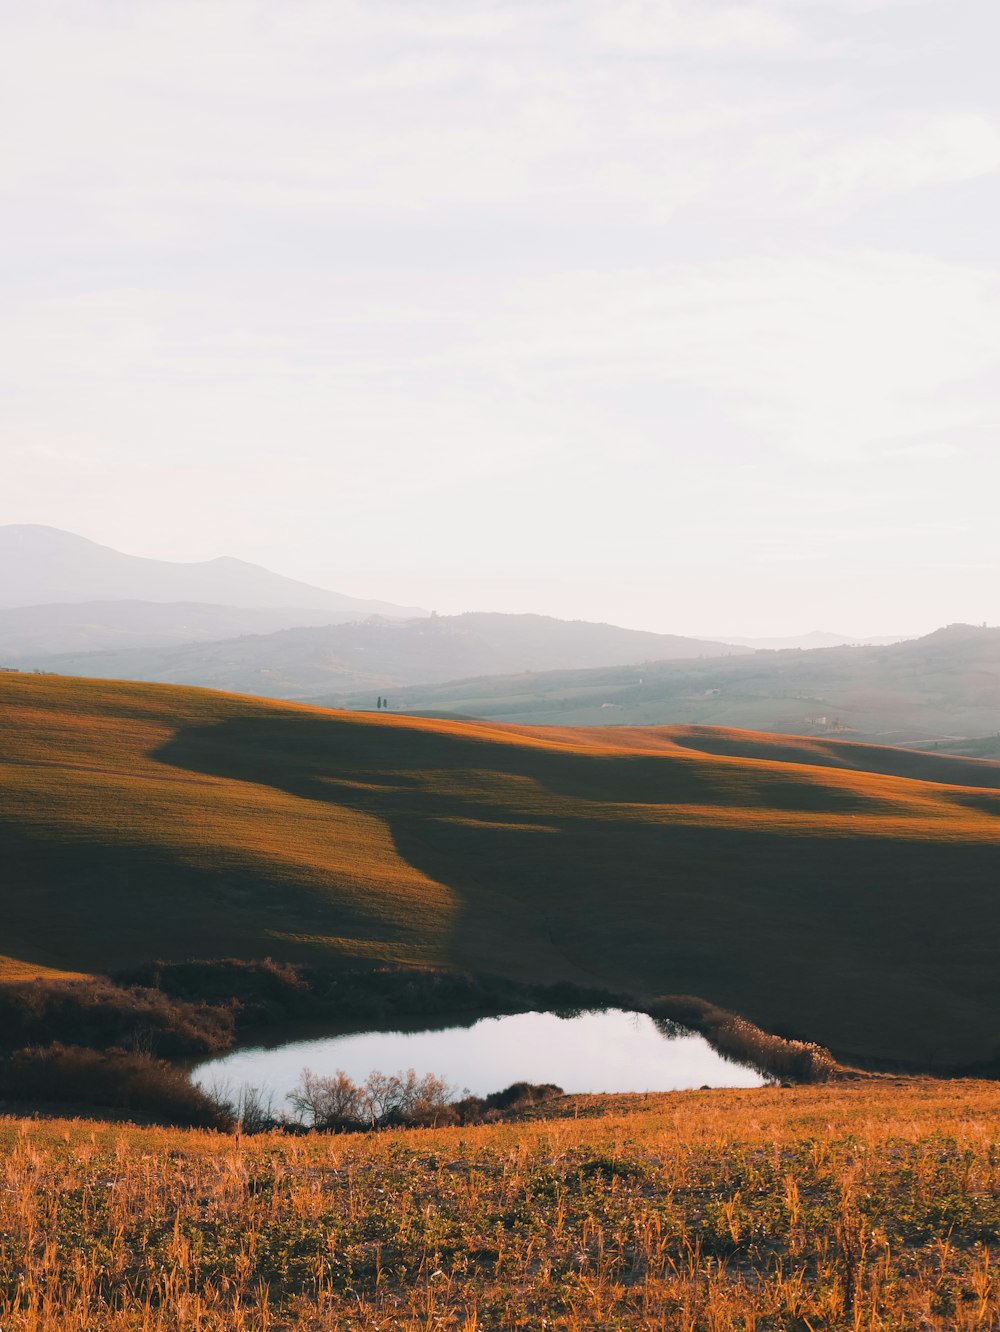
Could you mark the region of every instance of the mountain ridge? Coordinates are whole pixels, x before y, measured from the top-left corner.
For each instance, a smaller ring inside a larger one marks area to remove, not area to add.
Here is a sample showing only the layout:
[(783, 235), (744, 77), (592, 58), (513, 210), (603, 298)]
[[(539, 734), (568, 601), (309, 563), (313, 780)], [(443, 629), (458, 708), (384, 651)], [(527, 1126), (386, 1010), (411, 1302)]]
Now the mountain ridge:
[(129, 555), (76, 534), (45, 525), (15, 524), (0, 526), (0, 567), (4, 571), (0, 590), (0, 607), (13, 608), (44, 604), (132, 600), (155, 602), (194, 602), (250, 608), (300, 607), (350, 613), (359, 616), (374, 614), (412, 618), (427, 613), (418, 608), (350, 596), (292, 579), (232, 556), (220, 556), (206, 561), (174, 562)]
[(61, 654), (168, 648), (200, 642), (211, 642), (298, 627), (320, 627), (333, 623), (347, 623), (359, 618), (352, 613), (299, 607), (237, 607), (198, 602), (158, 602), (124, 600), (42, 604), (0, 609), (0, 664), (15, 665)]

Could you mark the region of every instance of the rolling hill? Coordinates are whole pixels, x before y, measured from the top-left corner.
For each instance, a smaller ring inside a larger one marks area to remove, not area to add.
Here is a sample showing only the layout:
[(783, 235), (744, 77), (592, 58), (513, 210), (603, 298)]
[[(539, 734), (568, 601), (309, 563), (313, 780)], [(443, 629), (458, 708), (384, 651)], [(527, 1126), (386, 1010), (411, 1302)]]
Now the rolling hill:
[(748, 653), (747, 649), (673, 635), (632, 630), (608, 624), (561, 620), (548, 616), (472, 612), (454, 616), (431, 616), (402, 622), (381, 618), (317, 628), (295, 628), (272, 633), (153, 649), (50, 655), (35, 653), (19, 659), (29, 666), (66, 674), (196, 685), (299, 701), (335, 691), (366, 690), (361, 706), (371, 706), (379, 693), (407, 684), (443, 681), (463, 676), (616, 665), (642, 660), (687, 659)]
[(0, 526), (0, 569), (4, 570), (0, 593), (0, 608), (101, 601), (198, 602), (228, 607), (322, 610), (350, 620), (369, 615), (414, 617), (425, 613), (416, 608), (356, 598), (287, 578), (255, 565), (228, 556), (190, 564), (134, 557), (65, 531), (43, 525), (15, 525)]
[(266, 634), (298, 626), (321, 626), (353, 619), (352, 613), (301, 608), (224, 606), (198, 602), (159, 602), (122, 600), (43, 604), (0, 609), (0, 663), (14, 668), (23, 663), (29, 666), (56, 655), (139, 649), (159, 649), (250, 634)]
[(755, 650), (764, 649), (780, 650), (795, 649), (811, 650), (849, 645), (880, 646), (906, 640), (916, 636), (903, 634), (870, 637), (817, 630), (795, 636), (754, 638), (738, 635), (724, 636), (720, 641), (748, 647)]
[[(987, 739), (1000, 734), (1000, 629), (955, 624), (920, 638), (883, 646), (858, 646), (802, 651), (766, 651), (685, 662), (646, 662), (621, 668), (471, 679), (394, 691), (393, 709), (406, 713), (468, 717), (550, 725), (645, 725), (678, 724), (716, 725), (964, 751), (970, 741), (985, 745), (969, 752), (995, 754)], [(350, 707), (362, 704), (362, 696), (346, 692), (315, 697), (315, 703)]]
[(1000, 929), (1000, 765), (894, 749), (708, 728), (539, 728), (337, 713), (187, 688), (0, 674), (3, 954), (12, 966), (98, 972), (157, 958), (223, 956), (395, 960), (624, 988), (638, 995), (691, 992), (742, 1013), (768, 1029), (818, 1040), (843, 1055), (948, 1068), (997, 1059), (1000, 1049), (1000, 996), (996, 983)]

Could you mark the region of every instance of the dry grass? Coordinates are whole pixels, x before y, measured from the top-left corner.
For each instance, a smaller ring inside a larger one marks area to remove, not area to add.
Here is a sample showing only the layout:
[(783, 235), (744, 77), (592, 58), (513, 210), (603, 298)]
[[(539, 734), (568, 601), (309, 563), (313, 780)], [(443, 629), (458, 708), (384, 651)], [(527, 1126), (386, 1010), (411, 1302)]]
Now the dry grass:
[(949, 1332), (1000, 1327), (1000, 1144), (996, 1132), (1000, 1090), (995, 1084), (881, 1081), (854, 1086), (569, 1099), (558, 1107), (563, 1118), (469, 1129), (415, 1130), (360, 1137), (266, 1135), (241, 1141), (209, 1134), (54, 1121), (0, 1120), (0, 1324), (6, 1332), (258, 1332), (380, 1329), (512, 1332), (517, 1329), (620, 1330), (853, 1332)]
[(0, 983), (16, 983), (29, 980), (83, 980), (88, 978), (87, 973), (78, 972), (44, 966), (38, 963), (27, 962), (17, 958), (0, 955)]
[(1000, 903), (994, 887), (1000, 854), (1000, 765), (861, 746), (693, 728), (545, 729), (341, 713), (182, 688), (7, 674), (0, 677), (0, 816), (5, 854), (4, 949), (20, 966), (101, 972), (163, 957), (227, 956), (390, 961), (463, 967), (533, 981), (567, 980), (634, 992), (697, 994), (770, 1029), (817, 1041), (850, 1058), (897, 1059), (934, 1068), (995, 1060), (1000, 1013), (996, 974)]

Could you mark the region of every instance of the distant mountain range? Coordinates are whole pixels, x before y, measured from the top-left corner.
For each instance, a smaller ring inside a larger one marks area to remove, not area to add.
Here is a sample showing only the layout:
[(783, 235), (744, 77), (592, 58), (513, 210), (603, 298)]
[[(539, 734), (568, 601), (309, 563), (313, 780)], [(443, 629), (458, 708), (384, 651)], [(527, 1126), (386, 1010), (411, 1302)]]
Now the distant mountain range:
[(327, 625), (338, 618), (335, 612), (302, 608), (261, 607), (247, 608), (192, 602), (160, 603), (132, 600), (37, 605), (0, 609), (0, 664), (15, 665), (23, 661), (34, 665), (36, 660), (49, 655), (125, 649), (157, 649), (310, 625)]
[(254, 564), (228, 557), (193, 563), (178, 563), (131, 556), (59, 529), (36, 525), (0, 526), (0, 607), (24, 607), (44, 604), (119, 601), (165, 603), (205, 603), (221, 607), (294, 609), (326, 612), (326, 623), (374, 615), (410, 618), (426, 614), (422, 609), (356, 598), (280, 576)]
[(456, 616), (432, 616), (403, 622), (379, 619), (317, 628), (296, 628), (211, 642), (188, 643), (174, 647), (49, 655), (34, 653), (24, 664), (64, 674), (199, 685), (278, 698), (303, 699), (337, 691), (365, 689), (365, 707), (376, 701), (369, 695), (409, 684), (440, 682), (464, 677), (626, 664), (637, 661), (688, 660), (701, 656), (748, 655), (750, 650), (705, 641), (581, 621), (564, 621), (545, 616), (468, 613)]
[(749, 651), (714, 642), (541, 616), (480, 613), (438, 618), (416, 608), (358, 599), (286, 578), (230, 557), (186, 565), (131, 556), (55, 528), (22, 525), (0, 528), (0, 666), (89, 676), (191, 684), (292, 699), (352, 689), (378, 690), (476, 675), (581, 668)]
[(193, 685), (362, 710), (388, 695), (394, 711), (564, 725), (710, 724), (791, 733), (861, 738), (989, 756), (1000, 751), (1000, 630), (955, 625), (919, 639), (833, 646), (847, 637), (818, 631), (795, 638), (750, 639), (729, 643), (542, 616), (475, 612), (442, 617), (318, 588), (232, 558), (185, 564), (132, 557), (53, 527), (0, 527), (0, 666), (65, 674)]

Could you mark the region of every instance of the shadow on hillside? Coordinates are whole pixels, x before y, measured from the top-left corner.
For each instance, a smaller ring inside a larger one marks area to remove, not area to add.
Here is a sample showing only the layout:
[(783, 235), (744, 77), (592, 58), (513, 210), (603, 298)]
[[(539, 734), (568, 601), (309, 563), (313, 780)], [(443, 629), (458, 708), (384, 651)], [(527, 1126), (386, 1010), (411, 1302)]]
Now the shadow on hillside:
[[(0, 823), (3, 858), (4, 934), (10, 945), (19, 938), (35, 942), (17, 948), (17, 955), (48, 965), (101, 972), (160, 958), (224, 955), (258, 956), (269, 951), (260, 924), (279, 916), (283, 930), (305, 934), (317, 931), (329, 917), (329, 908), (308, 885), (283, 881), (278, 901), (274, 882), (266, 873), (249, 870), (245, 863), (196, 864), (175, 854), (170, 847), (154, 841), (129, 846), (109, 840), (84, 841), (33, 837), (16, 823)], [(336, 931), (343, 937), (363, 939), (371, 933), (371, 922), (361, 910), (353, 913), (338, 902)], [(149, 953), (151, 939), (155, 939), (155, 956)], [(383, 936), (392, 932), (380, 923)]]
[(821, 738), (773, 737), (758, 739), (750, 735), (733, 735), (704, 727), (691, 734), (678, 733), (674, 737), (675, 744), (693, 751), (725, 757), (760, 759), (766, 761), (878, 774), (947, 785), (969, 785), (986, 789), (1000, 789), (1000, 763), (956, 755), (942, 755), (866, 742), (827, 741)]
[(468, 736), (313, 716), (284, 715), (185, 728), (153, 754), (158, 760), (184, 770), (267, 785), (303, 799), (346, 806), (384, 821), (403, 860), (453, 891), (461, 907), (445, 959), (537, 980), (568, 978), (644, 992), (692, 992), (743, 1013), (769, 1029), (816, 1039), (840, 1051), (948, 1064), (995, 1056), (1000, 1007), (995, 981), (1000, 898), (993, 887), (1000, 858), (996, 845), (874, 839), (850, 833), (819, 837), (658, 823), (641, 805), (712, 802), (829, 810), (834, 796), (855, 797), (763, 770), (758, 783), (733, 785), (733, 772), (684, 755), (629, 758), (501, 744)]

